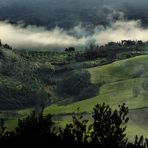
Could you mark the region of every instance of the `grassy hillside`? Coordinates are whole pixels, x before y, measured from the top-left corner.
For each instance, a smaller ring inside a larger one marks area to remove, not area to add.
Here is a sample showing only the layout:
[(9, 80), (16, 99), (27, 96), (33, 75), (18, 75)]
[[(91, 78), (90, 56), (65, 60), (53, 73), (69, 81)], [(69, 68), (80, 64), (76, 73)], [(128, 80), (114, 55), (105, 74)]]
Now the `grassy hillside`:
[(126, 103), (129, 107), (131, 109), (137, 108), (148, 107), (147, 93), (144, 87), (144, 83), (147, 79), (147, 75), (148, 67), (147, 65), (148, 61), (148, 55), (143, 55), (145, 56), (140, 56), (125, 60), (118, 61), (107, 65), (93, 68), (87, 69), (90, 73), (91, 75), (91, 79), (92, 83), (97, 84), (102, 83), (104, 84), (100, 87), (99, 92), (97, 96), (87, 100), (82, 101), (65, 106), (56, 106), (56, 105), (48, 107), (45, 112), (51, 112), (55, 114), (60, 113), (67, 113), (72, 112), (78, 107), (80, 107), (82, 112), (91, 112), (93, 107), (96, 103), (100, 103), (105, 102), (113, 106), (118, 105), (116, 104)]
[[(67, 122), (70, 122), (71, 118), (66, 115), (70, 113), (76, 112), (78, 107), (80, 107), (81, 112), (86, 113), (84, 114), (91, 113), (92, 111), (94, 106), (98, 103), (102, 103), (104, 102), (110, 105), (114, 108), (115, 107), (119, 104), (126, 103), (128, 106), (130, 110), (130, 120), (129, 125), (127, 131), (129, 137), (132, 137), (137, 134), (140, 135), (148, 136), (148, 132), (147, 121), (145, 121), (146, 117), (148, 114), (147, 110), (148, 106), (147, 80), (148, 79), (147, 74), (148, 68), (147, 63), (148, 65), (148, 56), (146, 55), (142, 55), (144, 56), (139, 56), (132, 58), (115, 62), (104, 66), (97, 67), (86, 69), (90, 72), (91, 76), (91, 79), (92, 83), (97, 84), (103, 83), (99, 90), (99, 92), (97, 96), (86, 100), (77, 102), (69, 105), (65, 105), (58, 106), (60, 105), (54, 105), (50, 106), (45, 109), (45, 114), (50, 113), (59, 115), (60, 114), (65, 114), (65, 117), (63, 116), (60, 121), (59, 124), (63, 125)], [(139, 120), (144, 122), (139, 123)]]
[(92, 68), (88, 69), (92, 76), (92, 79), (93, 83), (97, 83), (101, 81), (110, 82), (114, 82), (124, 80), (136, 78), (143, 77), (147, 75), (148, 66), (147, 64), (148, 60), (148, 56), (146, 55), (141, 55), (143, 56), (139, 56), (132, 58), (115, 62), (111, 64), (106, 65), (99, 68), (99, 67)]

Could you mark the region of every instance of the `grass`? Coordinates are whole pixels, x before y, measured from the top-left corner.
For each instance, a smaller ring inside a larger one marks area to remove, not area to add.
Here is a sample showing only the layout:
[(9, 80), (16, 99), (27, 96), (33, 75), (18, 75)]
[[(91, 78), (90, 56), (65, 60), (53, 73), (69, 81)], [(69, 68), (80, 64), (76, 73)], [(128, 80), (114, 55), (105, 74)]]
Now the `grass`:
[(133, 96), (133, 88), (136, 86), (134, 85), (138, 86), (142, 85), (142, 84), (144, 80), (143, 78), (139, 78), (135, 79), (131, 79), (123, 81), (120, 81), (113, 83), (106, 84), (100, 88), (100, 93), (98, 96), (94, 97), (93, 98), (78, 102), (66, 106), (62, 106), (54, 105), (50, 106), (45, 109), (45, 114), (49, 113), (56, 114), (67, 113), (71, 113), (76, 111), (79, 106), (81, 110), (81, 112), (88, 112), (88, 113), (92, 112), (93, 108), (96, 104), (105, 102), (113, 107), (115, 107), (119, 104), (126, 103), (130, 109), (146, 107), (148, 106), (148, 101), (143, 96), (143, 91), (142, 89), (140, 94), (136, 97)]
[[(146, 77), (148, 69), (147, 62), (148, 64), (148, 56), (146, 55), (142, 55), (144, 56), (140, 56), (129, 59), (118, 61), (104, 66), (91, 68), (87, 69), (90, 73), (91, 75), (91, 80), (93, 83), (98, 84), (102, 81), (105, 83), (100, 89), (98, 96), (86, 100), (71, 104), (67, 106), (56, 106), (56, 105), (48, 107), (45, 111), (46, 112), (50, 112), (55, 114), (62, 113), (66, 113), (75, 111), (77, 107), (81, 108), (82, 112), (91, 112), (95, 104), (104, 102), (113, 106), (124, 102), (128, 104), (131, 109), (135, 108), (139, 108), (148, 106), (147, 101), (144, 96), (144, 91), (142, 87), (143, 83), (147, 77)], [(135, 97), (133, 92), (135, 87), (137, 88), (139, 92), (138, 96)]]
[[(96, 104), (105, 102), (105, 103), (110, 105), (113, 108), (117, 107), (120, 104), (125, 103), (128, 105), (129, 109), (136, 109), (148, 107), (148, 98), (147, 100), (148, 95), (146, 91), (143, 89), (143, 84), (148, 75), (148, 65), (147, 67), (148, 61), (148, 56), (146, 55), (142, 55), (144, 56), (140, 56), (129, 59), (119, 61), (103, 66), (86, 69), (90, 72), (91, 76), (91, 81), (95, 84), (104, 83), (104, 84), (100, 89), (99, 94), (95, 97), (82, 101), (63, 106), (53, 105), (46, 108), (44, 113), (47, 114), (49, 113), (54, 114), (64, 114), (76, 112), (78, 107), (80, 107), (81, 112), (85, 112), (90, 113), (93, 111), (93, 108)], [(133, 121), (128, 124), (127, 133), (128, 137), (133, 138), (136, 134), (139, 135), (143, 135), (147, 137), (148, 137), (148, 128), (147, 128), (143, 125), (135, 123), (135, 121)], [(69, 120), (65, 118), (65, 119), (59, 121), (60, 125), (65, 125), (67, 120), (69, 124)], [(138, 93), (135, 97), (134, 91), (135, 87), (138, 91)], [(140, 120), (140, 116), (139, 119), (137, 120)]]
[(10, 131), (15, 129), (18, 123), (18, 118), (9, 118), (11, 119), (7, 119), (6, 122), (6, 126), (9, 131), (10, 129)]
[(141, 55), (143, 56), (139, 56), (132, 58), (124, 60), (117, 61), (107, 65), (99, 67), (91, 68), (87, 70), (91, 73), (92, 76), (91, 79), (93, 83), (100, 83), (100, 81), (105, 81), (106, 83), (119, 81), (124, 80), (131, 79), (135, 77), (139, 77), (138, 78), (141, 76), (147, 75), (148, 65), (147, 67), (148, 59), (148, 55)]
[(1, 118), (5, 117), (6, 119), (6, 128), (7, 126), (8, 130), (12, 130), (16, 128), (14, 127), (16, 127), (18, 123), (18, 119), (20, 118), (21, 119), (28, 116), (33, 110), (33, 108), (29, 108), (27, 109), (17, 110), (15, 111), (17, 115), (15, 116), (12, 115), (11, 117), (7, 117), (6, 115), (1, 114), (0, 117)]
[(29, 109), (17, 110), (17, 113), (22, 116), (26, 116), (30, 114), (31, 111), (32, 113), (33, 109), (34, 108), (27, 108)]
[(127, 127), (126, 134), (127, 132), (127, 136), (131, 142), (132, 141), (134, 140), (136, 135), (140, 136), (139, 137), (143, 135), (144, 137), (148, 137), (148, 130), (141, 126), (137, 124), (133, 123), (129, 123)]

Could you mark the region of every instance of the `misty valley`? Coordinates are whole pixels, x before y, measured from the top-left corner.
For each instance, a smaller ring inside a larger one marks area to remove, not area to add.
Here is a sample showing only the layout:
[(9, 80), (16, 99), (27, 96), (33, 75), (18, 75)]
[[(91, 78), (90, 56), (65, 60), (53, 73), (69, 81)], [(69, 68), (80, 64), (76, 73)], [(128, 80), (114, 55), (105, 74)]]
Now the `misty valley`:
[(78, 0), (1, 0), (0, 3), (0, 147), (21, 146), (27, 147), (29, 145), (33, 147), (42, 146), (59, 146), (74, 145), (91, 146), (103, 148), (148, 148), (148, 16), (148, 1), (146, 0)]

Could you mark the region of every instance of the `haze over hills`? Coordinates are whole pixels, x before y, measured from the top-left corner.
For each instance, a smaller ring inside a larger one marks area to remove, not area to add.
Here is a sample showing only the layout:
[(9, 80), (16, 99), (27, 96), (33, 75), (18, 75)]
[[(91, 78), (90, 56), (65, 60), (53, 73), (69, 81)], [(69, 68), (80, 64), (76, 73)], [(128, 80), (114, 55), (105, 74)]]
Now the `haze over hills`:
[(54, 0), (0, 0), (0, 119), (5, 119), (9, 129), (14, 129), (17, 123), (18, 118), (26, 117), (34, 109), (38, 112), (45, 106), (44, 115), (51, 113), (56, 116), (56, 123), (62, 126), (66, 123), (71, 121), (71, 116), (76, 109), (80, 107), (80, 112), (86, 117), (90, 118), (94, 106), (98, 103), (102, 104), (104, 102), (108, 104), (115, 109), (119, 104), (126, 103), (130, 110), (129, 114), (130, 118), (128, 133), (130, 137), (141, 134), (148, 137), (148, 120), (144, 120), (148, 115), (148, 32), (148, 0)]

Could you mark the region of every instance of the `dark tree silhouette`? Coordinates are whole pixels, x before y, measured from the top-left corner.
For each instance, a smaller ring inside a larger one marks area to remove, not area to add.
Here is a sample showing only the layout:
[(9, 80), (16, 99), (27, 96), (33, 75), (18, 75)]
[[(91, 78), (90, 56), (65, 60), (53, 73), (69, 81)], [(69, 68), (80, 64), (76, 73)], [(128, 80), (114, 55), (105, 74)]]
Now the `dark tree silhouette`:
[(127, 141), (126, 134), (125, 135), (126, 125), (128, 121), (129, 120), (127, 116), (128, 112), (128, 108), (127, 108), (124, 103), (122, 106), (119, 106), (119, 110), (118, 111), (116, 110), (112, 111), (111, 107), (110, 107), (104, 103), (103, 105), (96, 105), (94, 109), (94, 114), (93, 116), (94, 122), (92, 125), (93, 132), (91, 134), (92, 143), (96, 144), (102, 147), (121, 147), (125, 145), (126, 145)]
[[(77, 144), (82, 144), (87, 143), (88, 134), (87, 131), (87, 126), (88, 120), (83, 119), (83, 116), (80, 114), (76, 116), (73, 116), (73, 122), (71, 124), (67, 124), (64, 130), (60, 129), (60, 138), (63, 143), (67, 143), (72, 144), (70, 143)], [(79, 107), (78, 110), (79, 112)]]
[(68, 47), (70, 48), (66, 48), (65, 51), (66, 52), (74, 52), (75, 50), (75, 48), (73, 47)]
[(0, 121), (0, 139), (3, 139), (6, 133), (6, 129), (4, 120), (2, 118)]
[(52, 116), (50, 114), (46, 116), (43, 116), (43, 109), (41, 112), (37, 114), (34, 111), (31, 115), (24, 119), (19, 119), (17, 128), (15, 129), (15, 133), (16, 141), (19, 141), (21, 143), (25, 143), (23, 144), (29, 143), (38, 144), (36, 145), (43, 143), (43, 144), (45, 143), (52, 144), (56, 144), (56, 139), (57, 137), (54, 131), (54, 122), (52, 120)]
[(50, 114), (46, 116), (43, 115), (43, 110), (39, 113), (36, 114), (35, 112), (23, 119), (19, 119), (17, 128), (13, 131), (10, 132), (6, 131), (6, 126), (5, 128), (4, 120), (0, 120), (0, 147), (15, 146), (23, 147), (24, 146), (34, 146), (32, 147), (48, 145), (49, 146), (57, 145), (61, 147), (63, 145), (65, 146), (69, 144), (73, 144), (75, 146), (80, 145), (91, 146), (95, 146), (101, 148), (148, 148), (148, 139), (144, 139), (142, 135), (139, 139), (137, 135), (135, 138), (135, 142), (133, 143), (129, 142), (127, 138), (125, 133), (126, 127), (128, 120), (128, 109), (124, 104), (120, 106), (118, 110), (112, 110), (109, 106), (104, 104), (100, 105), (99, 104), (95, 106), (93, 116), (92, 115), (94, 122), (90, 125), (87, 119), (86, 121), (81, 114), (73, 116), (73, 120), (71, 124), (67, 124), (65, 128), (62, 129), (57, 127), (52, 120), (52, 116)]

